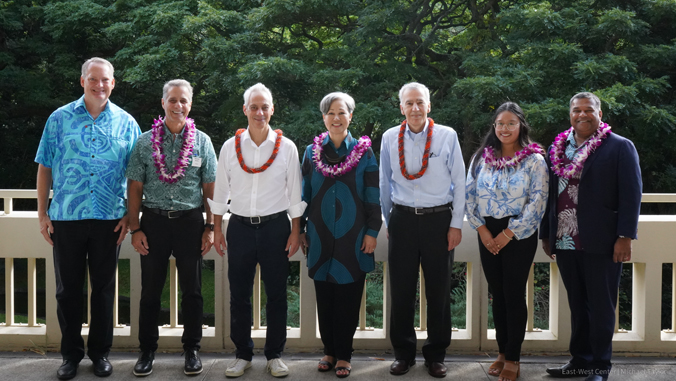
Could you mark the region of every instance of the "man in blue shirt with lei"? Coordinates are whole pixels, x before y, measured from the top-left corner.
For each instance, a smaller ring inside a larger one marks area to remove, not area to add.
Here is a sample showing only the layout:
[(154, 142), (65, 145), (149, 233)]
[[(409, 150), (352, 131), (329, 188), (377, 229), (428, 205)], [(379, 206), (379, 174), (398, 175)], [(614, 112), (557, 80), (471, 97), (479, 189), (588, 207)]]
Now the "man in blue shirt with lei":
[(461, 242), (465, 200), (465, 166), (455, 130), (435, 123), (427, 115), (431, 110), (429, 88), (413, 81), (403, 86), (399, 93), (401, 114), (407, 117), (401, 125), (389, 129), (383, 134), (381, 143), (380, 190), (381, 207), (389, 237), (388, 262), (392, 300), (390, 328), (390, 338), (395, 354), (395, 360), (389, 369), (392, 375), (404, 375), (415, 363), (417, 337), (414, 328), (415, 301), (419, 266), (423, 269), (427, 302), (428, 324), (427, 339), (421, 348), (429, 375), (440, 378), (446, 376), (445, 353), (451, 341), (451, 276), (455, 247)]
[[(91, 285), (91, 316), (86, 353), (93, 363), (95, 375), (102, 377), (112, 374), (112, 367), (107, 358), (113, 339), (113, 310), (116, 268), (120, 245), (126, 236), (128, 223), (126, 215), (125, 196), (126, 183), (125, 172), (133, 147), (141, 131), (133, 117), (110, 101), (109, 97), (115, 85), (113, 65), (106, 60), (94, 57), (83, 63), (80, 83), (84, 90), (84, 96), (56, 110), (47, 121), (35, 160), (39, 165), (37, 178), (39, 229), (53, 249), (56, 283), (57, 312), (62, 335), (61, 352), (64, 361), (57, 373), (58, 379), (65, 380), (75, 377), (79, 363), (85, 355), (84, 341), (81, 335), (83, 308), (82, 291), (88, 266)], [(55, 193), (50, 205), (49, 200), (50, 185)]]

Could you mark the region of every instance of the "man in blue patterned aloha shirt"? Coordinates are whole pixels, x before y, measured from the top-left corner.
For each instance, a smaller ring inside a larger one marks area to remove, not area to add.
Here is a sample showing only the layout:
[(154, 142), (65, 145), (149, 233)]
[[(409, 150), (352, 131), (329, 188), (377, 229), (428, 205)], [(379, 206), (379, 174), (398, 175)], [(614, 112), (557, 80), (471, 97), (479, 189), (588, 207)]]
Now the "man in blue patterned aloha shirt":
[[(113, 308), (116, 270), (120, 244), (126, 236), (128, 223), (125, 202), (125, 170), (134, 145), (141, 132), (137, 123), (131, 115), (108, 100), (115, 85), (113, 65), (105, 59), (92, 58), (83, 63), (80, 81), (85, 96), (56, 110), (47, 121), (35, 160), (39, 165), (37, 178), (39, 229), (53, 249), (56, 283), (57, 312), (62, 335), (61, 352), (64, 362), (56, 373), (59, 379), (66, 380), (75, 377), (79, 363), (85, 355), (84, 341), (81, 335), (83, 311), (82, 293), (87, 266), (89, 270), (91, 290), (91, 316), (86, 353), (93, 362), (95, 375), (103, 377), (112, 374), (112, 367), (107, 358), (113, 340)], [(55, 191), (50, 205), (49, 200), (50, 186)]]
[[(139, 322), (139, 339), (141, 353), (132, 373), (137, 376), (146, 376), (152, 373), (154, 354), (158, 347), (159, 330), (158, 319), (161, 307), (161, 298), (166, 279), (168, 262), (171, 255), (175, 257), (182, 297), (181, 304), (184, 329), (182, 340), (185, 356), (184, 374), (195, 375), (201, 373), (203, 369), (198, 353), (202, 336), (203, 302), (201, 291), (202, 256), (210, 252), (214, 237), (213, 215), (205, 199), (213, 197), (217, 160), (211, 140), (207, 134), (196, 129), (194, 121), (188, 117), (192, 105), (193, 89), (189, 82), (177, 78), (166, 83), (163, 88), (162, 104), (166, 117), (156, 120), (151, 130), (142, 134), (133, 152), (127, 169), (129, 208), (129, 227), (131, 231), (133, 248), (140, 254), (142, 281)], [(206, 214), (206, 226), (201, 207), (204, 203)], [(142, 207), (143, 215), (139, 223), (139, 213)]]

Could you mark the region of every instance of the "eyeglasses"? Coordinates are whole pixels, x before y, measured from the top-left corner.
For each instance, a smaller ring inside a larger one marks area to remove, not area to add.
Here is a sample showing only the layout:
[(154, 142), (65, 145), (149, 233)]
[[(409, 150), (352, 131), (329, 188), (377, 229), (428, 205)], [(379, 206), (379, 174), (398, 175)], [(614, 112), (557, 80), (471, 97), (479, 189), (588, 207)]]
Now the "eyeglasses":
[(511, 122), (506, 124), (504, 123), (496, 123), (494, 124), (494, 128), (497, 130), (502, 130), (506, 129), (510, 131), (514, 131), (519, 125), (521, 123), (515, 123)]

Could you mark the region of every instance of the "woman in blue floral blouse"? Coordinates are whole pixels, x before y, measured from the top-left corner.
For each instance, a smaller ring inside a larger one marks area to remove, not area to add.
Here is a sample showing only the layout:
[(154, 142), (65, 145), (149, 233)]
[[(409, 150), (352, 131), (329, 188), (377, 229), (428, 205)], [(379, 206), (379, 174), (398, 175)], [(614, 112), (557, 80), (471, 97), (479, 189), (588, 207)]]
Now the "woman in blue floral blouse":
[(335, 365), (335, 373), (340, 379), (350, 375), (353, 337), (357, 326), (366, 273), (375, 268), (374, 255), (376, 239), (382, 223), (379, 199), (379, 172), (375, 156), (370, 147), (371, 143), (368, 137), (353, 138), (348, 130), (355, 104), (353, 98), (347, 94), (337, 92), (326, 95), (320, 103), (320, 108), (327, 131), (317, 136), (305, 151), (302, 166), (302, 199), (308, 204), (300, 225), (307, 225), (307, 234), (301, 234), (301, 245), (306, 252), (309, 276), (314, 280), (320, 336), (324, 345), (324, 356), (318, 364), (318, 370), (323, 372), (331, 370)]
[(547, 201), (549, 177), (542, 147), (529, 139), (530, 128), (520, 107), (511, 101), (501, 105), (495, 112), (493, 126), (487, 134), (482, 144), (473, 157), (466, 182), (466, 215), (471, 226), (477, 230), (482, 266), (493, 297), (493, 315), (499, 352), (498, 358), (489, 368), (489, 375), (498, 376), (500, 381), (515, 380), (519, 375), (519, 365), (521, 346), (524, 339), (527, 320), (527, 308), (525, 300), (525, 286), (537, 247), (537, 229), (543, 217)]

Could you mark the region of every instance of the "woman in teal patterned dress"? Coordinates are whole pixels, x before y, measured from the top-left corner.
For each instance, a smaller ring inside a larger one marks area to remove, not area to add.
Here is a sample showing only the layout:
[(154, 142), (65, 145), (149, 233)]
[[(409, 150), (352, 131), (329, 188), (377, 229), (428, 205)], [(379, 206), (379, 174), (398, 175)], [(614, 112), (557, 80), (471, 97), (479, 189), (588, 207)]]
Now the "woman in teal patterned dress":
[(319, 327), (325, 355), (318, 364), (318, 371), (329, 371), (335, 366), (336, 375), (341, 378), (349, 376), (351, 369), (352, 340), (356, 329), (366, 273), (375, 268), (374, 254), (376, 239), (382, 223), (379, 201), (378, 176), (378, 166), (368, 137), (354, 139), (348, 131), (355, 104), (353, 98), (343, 93), (331, 93), (324, 97), (319, 105), (327, 131), (317, 136), (305, 151), (302, 166), (303, 181), (302, 198), (308, 205), (302, 220), (308, 233), (301, 235), (301, 246), (305, 249), (310, 276), (315, 282)]

